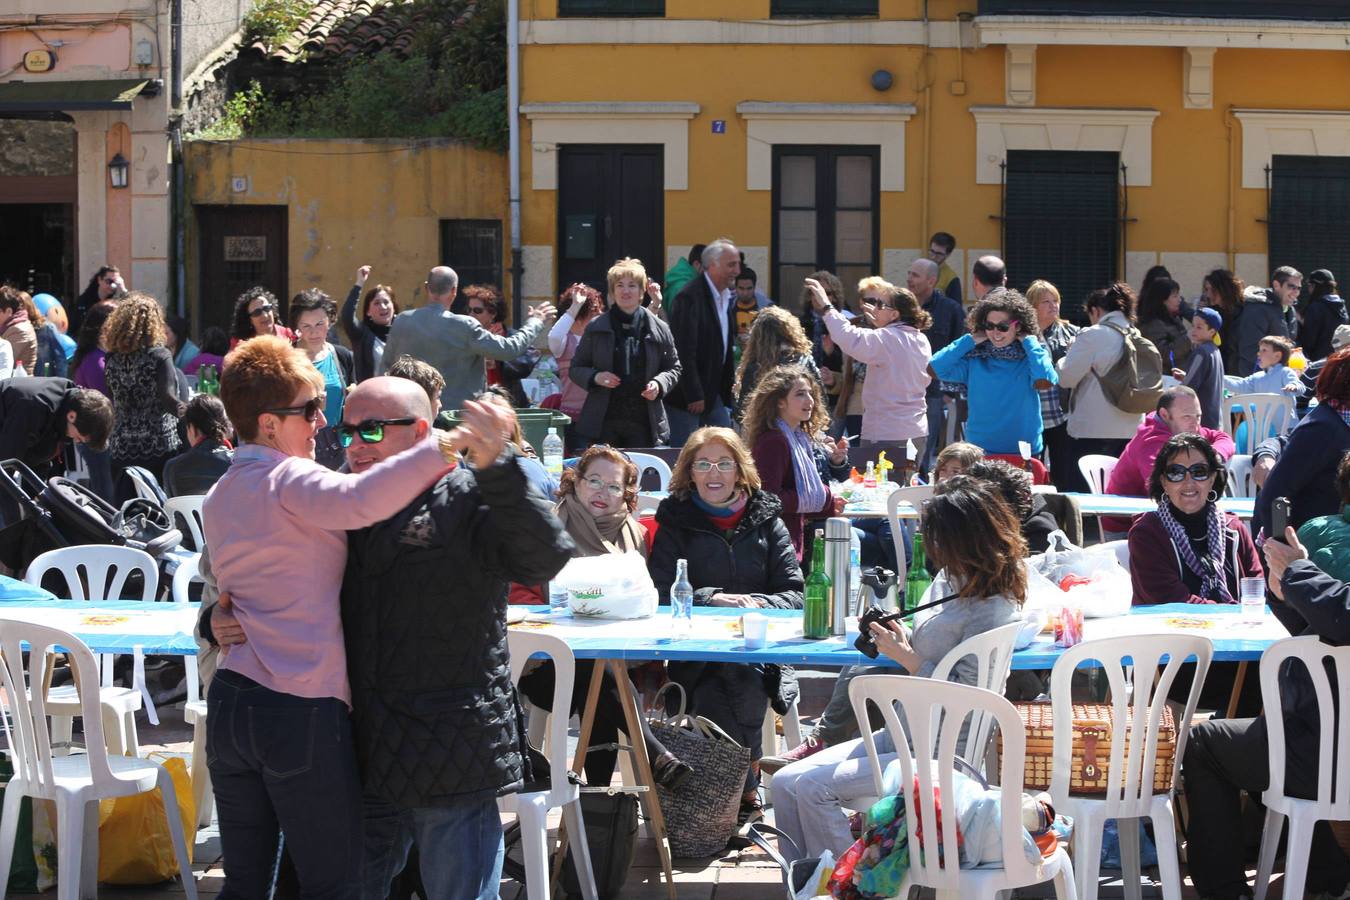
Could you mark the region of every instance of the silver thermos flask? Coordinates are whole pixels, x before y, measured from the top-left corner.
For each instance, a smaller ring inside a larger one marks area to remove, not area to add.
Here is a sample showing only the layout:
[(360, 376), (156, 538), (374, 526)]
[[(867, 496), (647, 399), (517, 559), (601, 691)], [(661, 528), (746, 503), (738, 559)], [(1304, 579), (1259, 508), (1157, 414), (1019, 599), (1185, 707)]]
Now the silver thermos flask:
[(825, 529), (825, 569), (831, 580), (831, 605), (830, 612), (831, 634), (842, 635), (846, 633), (846, 618), (852, 613), (849, 609), (850, 587), (850, 555), (852, 532), (851, 520), (844, 517), (827, 518)]

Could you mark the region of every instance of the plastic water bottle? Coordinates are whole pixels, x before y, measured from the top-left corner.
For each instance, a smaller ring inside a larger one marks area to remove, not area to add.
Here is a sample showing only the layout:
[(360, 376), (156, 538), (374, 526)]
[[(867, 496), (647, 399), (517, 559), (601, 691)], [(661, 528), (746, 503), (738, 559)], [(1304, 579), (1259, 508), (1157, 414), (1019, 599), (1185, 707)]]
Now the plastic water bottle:
[(688, 577), (688, 564), (686, 559), (678, 559), (676, 578), (670, 589), (671, 626), (671, 637), (675, 640), (681, 640), (688, 637), (692, 629), (692, 613), (694, 592)]
[(555, 580), (549, 582), (548, 588), (550, 615), (566, 615), (569, 611), (569, 593), (566, 588)]
[(861, 548), (857, 530), (852, 530), (850, 544), (849, 592), (848, 590), (849, 615), (861, 615), (860, 595), (862, 588), (862, 574), (860, 560)]
[(543, 464), (550, 477), (555, 480), (560, 479), (563, 471), (563, 440), (558, 436), (556, 427), (550, 427), (542, 445), (543, 453)]

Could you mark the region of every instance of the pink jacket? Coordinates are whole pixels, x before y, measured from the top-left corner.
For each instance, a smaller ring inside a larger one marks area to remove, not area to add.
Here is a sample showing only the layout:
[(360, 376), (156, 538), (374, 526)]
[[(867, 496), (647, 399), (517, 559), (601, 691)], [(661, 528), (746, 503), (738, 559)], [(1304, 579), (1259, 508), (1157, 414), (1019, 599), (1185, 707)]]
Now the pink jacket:
[[(1148, 482), (1157, 454), (1172, 435), (1170, 428), (1154, 413), (1146, 416), (1123, 452), (1106, 485), (1106, 493), (1119, 496), (1148, 497)], [(1235, 451), (1234, 441), (1227, 433), (1201, 426), (1197, 432), (1208, 442), (1225, 462)], [(1104, 528), (1109, 531), (1126, 532), (1130, 530), (1132, 519), (1125, 517), (1103, 517)]]
[(877, 329), (865, 329), (854, 326), (836, 309), (824, 315), (824, 322), (832, 339), (849, 356), (868, 365), (867, 375), (862, 388), (863, 409), (862, 439), (866, 441), (900, 441), (927, 435), (927, 409), (925, 393), (930, 380), (928, 368), (932, 355), (927, 337), (910, 325), (893, 325)]

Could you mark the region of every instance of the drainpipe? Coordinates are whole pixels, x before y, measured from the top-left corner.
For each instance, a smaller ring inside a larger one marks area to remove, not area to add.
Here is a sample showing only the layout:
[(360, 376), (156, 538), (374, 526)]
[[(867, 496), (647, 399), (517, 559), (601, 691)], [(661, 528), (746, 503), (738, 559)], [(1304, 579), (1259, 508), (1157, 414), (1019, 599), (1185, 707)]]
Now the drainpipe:
[(1236, 218), (1235, 201), (1236, 203), (1234, 164), (1236, 158), (1233, 107), (1229, 105), (1224, 114), (1227, 136), (1227, 241), (1226, 246), (1227, 266), (1231, 272), (1236, 270)]
[(171, 0), (170, 25), (171, 29), (170, 110), (170, 127), (169, 132), (171, 152), (170, 171), (171, 211), (170, 216), (173, 239), (171, 253), (175, 307), (178, 316), (186, 318), (185, 261), (185, 194), (182, 137), (183, 72), (182, 65), (182, 0)]
[(519, 0), (508, 0), (508, 63), (509, 169), (509, 200), (512, 302), (512, 321), (519, 325), (523, 320), (523, 293), (522, 289), (523, 267), (521, 240), (520, 179), (521, 168), (519, 110), (520, 103), (519, 26)]

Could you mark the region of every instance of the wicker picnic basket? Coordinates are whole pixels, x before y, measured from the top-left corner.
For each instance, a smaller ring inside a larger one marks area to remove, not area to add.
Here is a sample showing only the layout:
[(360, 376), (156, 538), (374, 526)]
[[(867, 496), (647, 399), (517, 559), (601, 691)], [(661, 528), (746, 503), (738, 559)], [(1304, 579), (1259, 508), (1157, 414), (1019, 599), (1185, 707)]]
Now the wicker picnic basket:
[[(1076, 794), (1105, 794), (1112, 750), (1112, 706), (1108, 704), (1073, 704), (1073, 738), (1070, 783), (1070, 792)], [(1029, 791), (1049, 789), (1054, 764), (1053, 755), (1054, 720), (1051, 703), (1017, 703), (1016, 706), (1024, 724), (1026, 735), (1024, 786)], [(1155, 793), (1170, 790), (1173, 781), (1176, 747), (1176, 729), (1171, 709), (1164, 708), (1159, 730), (1153, 784)]]

